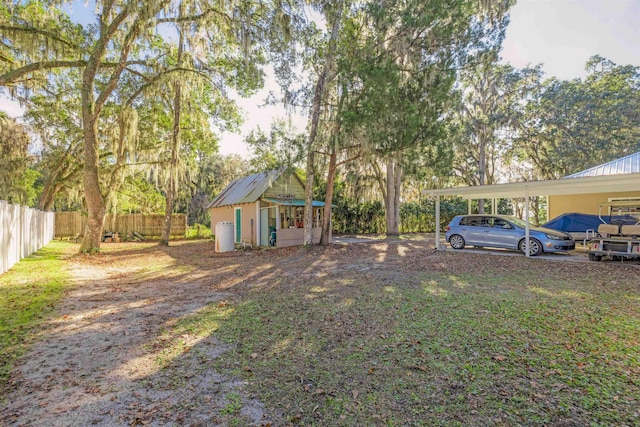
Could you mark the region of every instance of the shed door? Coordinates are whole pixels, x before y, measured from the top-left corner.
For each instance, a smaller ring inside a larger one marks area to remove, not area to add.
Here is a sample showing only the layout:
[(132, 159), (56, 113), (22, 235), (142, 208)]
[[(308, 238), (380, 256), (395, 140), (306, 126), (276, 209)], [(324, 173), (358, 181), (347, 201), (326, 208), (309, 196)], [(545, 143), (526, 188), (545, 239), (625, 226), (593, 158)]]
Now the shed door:
[(267, 246), (269, 243), (269, 220), (268, 216), (269, 212), (269, 208), (260, 208), (260, 229), (259, 233), (260, 237), (260, 246)]
[(237, 243), (241, 243), (242, 241), (242, 230), (241, 221), (242, 217), (241, 212), (241, 208), (235, 208), (235, 242)]

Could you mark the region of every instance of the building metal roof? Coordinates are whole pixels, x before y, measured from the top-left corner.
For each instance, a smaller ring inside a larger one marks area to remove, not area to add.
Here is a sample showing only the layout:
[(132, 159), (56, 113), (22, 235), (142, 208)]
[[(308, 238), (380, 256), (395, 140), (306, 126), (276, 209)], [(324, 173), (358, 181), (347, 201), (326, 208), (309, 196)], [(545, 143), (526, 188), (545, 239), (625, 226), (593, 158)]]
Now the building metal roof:
[(632, 173), (640, 173), (640, 152), (638, 152), (588, 169), (576, 173), (565, 177), (566, 178), (575, 178), (591, 176), (599, 176), (616, 175)]
[(530, 181), (490, 185), (424, 190), (423, 194), (434, 196), (461, 196), (468, 199), (478, 199), (507, 198), (533, 196), (581, 194), (594, 193), (605, 193), (617, 191), (621, 192), (628, 191), (638, 191), (640, 187), (640, 172), (634, 173), (603, 176), (588, 176), (571, 179), (565, 179), (538, 181)]
[(255, 174), (234, 180), (220, 193), (216, 197), (209, 206), (209, 208), (246, 203), (251, 203), (257, 201), (262, 195), (280, 176), (285, 169), (278, 169)]

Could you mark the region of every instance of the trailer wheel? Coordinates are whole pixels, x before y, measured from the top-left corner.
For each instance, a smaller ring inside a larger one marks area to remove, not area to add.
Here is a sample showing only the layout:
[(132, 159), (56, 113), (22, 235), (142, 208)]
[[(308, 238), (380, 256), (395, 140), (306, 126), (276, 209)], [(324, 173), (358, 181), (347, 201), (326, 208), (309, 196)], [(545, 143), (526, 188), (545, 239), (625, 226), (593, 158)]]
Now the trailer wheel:
[(589, 253), (588, 256), (589, 260), (592, 261), (596, 261), (598, 262), (602, 260), (602, 257), (603, 256), (592, 253)]

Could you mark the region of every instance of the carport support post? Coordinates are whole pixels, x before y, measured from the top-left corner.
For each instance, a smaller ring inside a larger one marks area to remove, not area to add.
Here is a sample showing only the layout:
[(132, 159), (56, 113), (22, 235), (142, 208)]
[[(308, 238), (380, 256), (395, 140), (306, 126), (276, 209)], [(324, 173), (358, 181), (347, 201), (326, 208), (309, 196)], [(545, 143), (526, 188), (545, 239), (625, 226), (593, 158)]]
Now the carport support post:
[(440, 250), (440, 199), (439, 195), (436, 195), (435, 198), (435, 246), (436, 250)]
[(529, 246), (530, 227), (529, 218), (529, 189), (527, 185), (525, 188), (525, 219), (526, 223), (525, 232), (525, 253), (526, 257), (530, 257)]

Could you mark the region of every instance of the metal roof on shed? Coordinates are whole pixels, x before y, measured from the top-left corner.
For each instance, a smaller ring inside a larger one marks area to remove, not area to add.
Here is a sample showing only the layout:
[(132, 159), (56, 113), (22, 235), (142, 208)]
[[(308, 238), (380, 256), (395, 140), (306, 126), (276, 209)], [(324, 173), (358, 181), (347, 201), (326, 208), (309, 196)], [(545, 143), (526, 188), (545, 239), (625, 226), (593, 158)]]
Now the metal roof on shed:
[[(290, 206), (305, 206), (305, 199), (289, 199), (267, 198), (265, 197), (263, 200), (277, 204), (281, 205)], [(322, 207), (326, 204), (321, 201), (312, 200), (312, 207)]]
[(565, 177), (566, 178), (593, 177), (634, 173), (640, 173), (640, 152), (639, 152), (590, 168)]
[(283, 171), (282, 169), (263, 172), (234, 180), (210, 203), (209, 208), (246, 203), (251, 203), (257, 201), (268, 188), (279, 178)]

